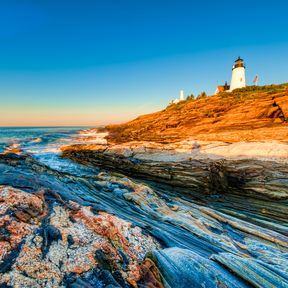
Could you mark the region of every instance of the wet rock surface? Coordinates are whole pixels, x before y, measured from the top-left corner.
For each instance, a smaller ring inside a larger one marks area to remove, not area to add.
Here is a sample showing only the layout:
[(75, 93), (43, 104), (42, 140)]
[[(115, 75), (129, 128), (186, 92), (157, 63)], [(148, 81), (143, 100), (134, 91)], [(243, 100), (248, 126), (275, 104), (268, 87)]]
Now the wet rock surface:
[(178, 287), (287, 287), (288, 248), (287, 200), (254, 198), (236, 194), (210, 195), (198, 192), (193, 189), (171, 187), (155, 182), (140, 183), (125, 176), (102, 172), (89, 173), (79, 176), (78, 171), (58, 171), (41, 164), (29, 155), (8, 154), (0, 156), (0, 283), (1, 287)]

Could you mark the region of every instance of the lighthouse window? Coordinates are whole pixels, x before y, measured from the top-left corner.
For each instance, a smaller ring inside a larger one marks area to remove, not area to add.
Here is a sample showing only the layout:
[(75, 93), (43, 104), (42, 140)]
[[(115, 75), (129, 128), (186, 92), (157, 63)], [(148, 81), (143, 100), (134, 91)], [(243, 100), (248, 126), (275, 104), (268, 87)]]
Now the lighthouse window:
[(240, 78), (240, 82), (244, 81), (242, 80), (244, 79)]

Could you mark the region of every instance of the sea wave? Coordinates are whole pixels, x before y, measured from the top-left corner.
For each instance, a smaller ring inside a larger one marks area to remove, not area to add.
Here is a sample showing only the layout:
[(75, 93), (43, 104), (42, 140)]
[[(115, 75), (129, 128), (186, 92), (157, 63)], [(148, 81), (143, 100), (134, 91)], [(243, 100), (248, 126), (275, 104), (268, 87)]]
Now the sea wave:
[(33, 139), (29, 142), (34, 143), (41, 143), (42, 142), (42, 138), (40, 137), (38, 137)]
[(107, 142), (106, 137), (108, 136), (108, 132), (99, 132), (99, 131), (95, 129), (92, 129), (88, 130), (83, 130), (79, 132), (79, 141), (84, 143), (87, 144), (87, 142), (91, 144), (98, 144), (103, 145), (107, 144)]

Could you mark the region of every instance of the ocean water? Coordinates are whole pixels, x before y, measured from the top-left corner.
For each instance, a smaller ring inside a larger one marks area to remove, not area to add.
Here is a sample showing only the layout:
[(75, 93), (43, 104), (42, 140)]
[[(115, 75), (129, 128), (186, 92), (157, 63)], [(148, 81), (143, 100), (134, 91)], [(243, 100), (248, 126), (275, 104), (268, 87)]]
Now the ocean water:
[[(71, 161), (60, 157), (61, 152), (60, 148), (64, 146), (82, 143), (79, 137), (80, 133), (85, 132), (88, 127), (15, 127), (11, 128), (0, 128), (0, 154), (13, 148), (19, 148), (23, 153), (32, 155), (36, 160), (48, 166), (52, 169), (60, 171), (65, 171), (71, 173), (80, 175), (85, 174), (91, 174), (91, 169), (74, 163)], [(90, 133), (87, 129), (87, 134)]]
[(0, 128), (0, 144), (2, 148), (6, 147), (13, 144), (18, 144), (22, 146), (25, 145), (32, 145), (38, 142), (40, 146), (44, 146), (48, 143), (52, 143), (58, 141), (64, 140), (77, 136), (78, 132), (85, 128), (73, 127), (17, 127), (9, 128)]

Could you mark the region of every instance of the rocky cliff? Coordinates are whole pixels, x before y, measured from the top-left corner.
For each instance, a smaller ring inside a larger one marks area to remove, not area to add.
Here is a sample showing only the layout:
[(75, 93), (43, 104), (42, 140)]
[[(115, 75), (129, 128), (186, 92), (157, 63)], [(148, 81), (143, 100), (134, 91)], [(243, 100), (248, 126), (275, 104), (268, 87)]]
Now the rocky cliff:
[(172, 104), (162, 111), (147, 115), (141, 116), (134, 120), (124, 124), (116, 125), (110, 125), (105, 128), (109, 131), (109, 136), (108, 140), (112, 143), (120, 143), (132, 141), (151, 141), (165, 143), (169, 143), (190, 137), (196, 140), (233, 142), (244, 141), (254, 141), (271, 140), (288, 141), (287, 127), (288, 109), (288, 84), (257, 87), (253, 86), (235, 90), (231, 93), (224, 92), (217, 95), (191, 100), (184, 101), (177, 104)]
[(257, 87), (248, 87), (236, 90), (231, 93), (221, 93), (217, 95), (194, 100), (184, 101), (178, 104), (172, 104), (163, 111), (139, 117), (131, 122), (119, 125), (113, 125), (106, 127), (108, 143), (100, 145), (79, 145), (63, 148), (63, 156), (86, 164), (103, 167), (122, 172), (129, 175), (154, 180), (172, 185), (190, 188), (194, 192), (207, 194), (228, 193), (234, 193), (247, 196), (286, 199), (288, 195), (288, 172), (287, 168), (288, 150), (288, 121), (288, 84)]

